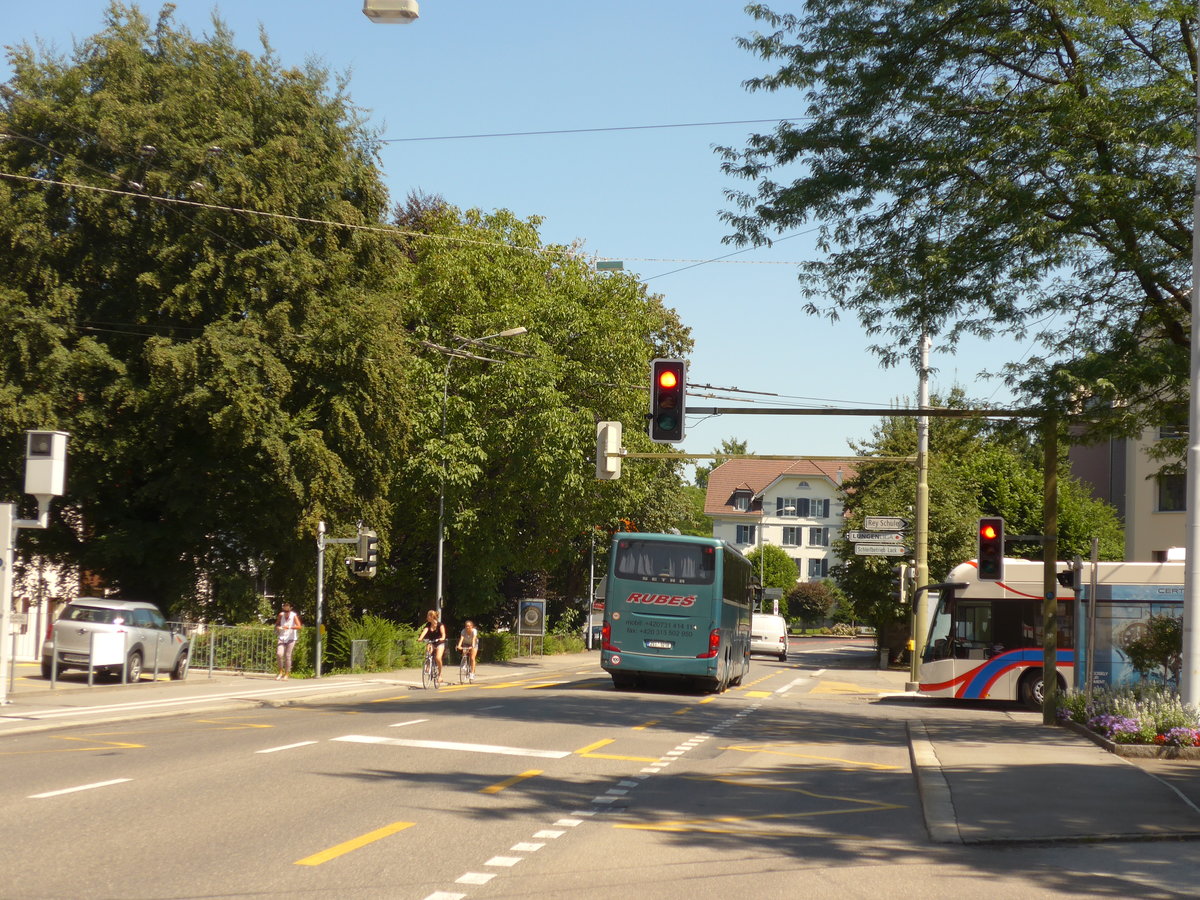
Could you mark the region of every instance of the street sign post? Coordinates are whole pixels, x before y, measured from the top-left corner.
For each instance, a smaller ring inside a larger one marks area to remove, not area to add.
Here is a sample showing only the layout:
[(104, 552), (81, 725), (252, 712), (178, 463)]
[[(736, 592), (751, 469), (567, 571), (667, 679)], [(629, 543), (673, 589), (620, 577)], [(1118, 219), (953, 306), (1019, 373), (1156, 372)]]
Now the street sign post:
[(865, 516), (863, 525), (864, 529), (869, 530), (891, 531), (892, 530), (907, 530), (910, 526), (910, 521), (904, 518), (898, 517), (876, 516)]
[(854, 551), (856, 555), (874, 556), (903, 556), (908, 555), (909, 551), (903, 545), (899, 544), (865, 543), (856, 543), (854, 546)]
[(902, 544), (906, 541), (907, 535), (900, 532), (854, 531), (845, 533), (845, 540), (856, 543), (883, 543), (888, 544), (893, 543)]

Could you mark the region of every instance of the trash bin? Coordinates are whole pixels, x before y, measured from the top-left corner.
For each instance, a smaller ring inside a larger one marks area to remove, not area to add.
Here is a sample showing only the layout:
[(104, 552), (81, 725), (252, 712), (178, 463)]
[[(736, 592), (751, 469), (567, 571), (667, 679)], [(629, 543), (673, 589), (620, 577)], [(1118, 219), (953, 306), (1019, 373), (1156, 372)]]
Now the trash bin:
[(890, 652), (887, 648), (880, 651), (879, 662), (879, 669), (887, 669), (889, 664), (889, 658)]

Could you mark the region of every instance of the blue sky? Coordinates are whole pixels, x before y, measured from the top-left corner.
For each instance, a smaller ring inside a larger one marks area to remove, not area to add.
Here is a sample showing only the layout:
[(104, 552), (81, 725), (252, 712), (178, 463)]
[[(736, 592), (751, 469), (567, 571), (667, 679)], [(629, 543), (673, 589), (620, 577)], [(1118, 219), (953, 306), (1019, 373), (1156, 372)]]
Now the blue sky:
[[(413, 190), (440, 195), (457, 207), (511, 210), (522, 217), (541, 216), (544, 241), (582, 244), (585, 252), (621, 260), (677, 311), (695, 338), (688, 382), (777, 394), (782, 405), (885, 406), (916, 397), (917, 378), (910, 369), (882, 370), (866, 349), (869, 342), (852, 320), (834, 324), (805, 315), (792, 263), (816, 257), (810, 233), (719, 262), (695, 264), (731, 253), (718, 212), (729, 207), (722, 191), (746, 186), (722, 175), (715, 145), (742, 146), (748, 134), (772, 129), (771, 121), (803, 113), (799, 93), (751, 94), (741, 84), (771, 69), (734, 44), (756, 26), (736, 0), (608, 0), (602, 4), (561, 0), (420, 0), (421, 18), (411, 25), (375, 25), (361, 14), (361, 0), (177, 0), (175, 20), (199, 34), (210, 31), (214, 9), (233, 30), (240, 45), (257, 53), (260, 24), (285, 66), (316, 59), (333, 72), (350, 74), (349, 92), (388, 141), (382, 154), (385, 179), (397, 202)], [(689, 416), (686, 452), (707, 453), (728, 437), (747, 441), (751, 453), (835, 456), (869, 435), (874, 419), (820, 416)], [(59, 0), (50, 7), (19, 0), (0, 0), (4, 45), (41, 39), (63, 52), (100, 29), (107, 0)], [(976, 379), (980, 369), (994, 369), (1028, 349), (1008, 343), (998, 346), (965, 343), (956, 358), (933, 348), (934, 392), (962, 384), (971, 396), (1004, 404), (1010, 396), (998, 380)], [(448, 136), (505, 134), (514, 132), (561, 132), (552, 134), (444, 139)], [(731, 405), (726, 399), (691, 398), (691, 406)], [(751, 120), (763, 123), (646, 128)], [(141, 3), (151, 19), (161, 4)], [(11, 74), (4, 59), (0, 81)]]

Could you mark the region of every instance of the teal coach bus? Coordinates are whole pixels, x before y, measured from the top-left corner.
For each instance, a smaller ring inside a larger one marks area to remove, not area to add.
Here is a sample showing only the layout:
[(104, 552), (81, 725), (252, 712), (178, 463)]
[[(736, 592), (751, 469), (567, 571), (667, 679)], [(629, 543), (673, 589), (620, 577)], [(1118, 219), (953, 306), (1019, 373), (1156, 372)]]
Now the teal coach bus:
[(649, 678), (679, 678), (718, 692), (741, 682), (749, 667), (750, 622), (755, 588), (752, 566), (744, 556), (720, 539), (664, 534), (619, 533), (614, 536), (609, 559), (600, 664), (612, 677), (615, 689), (628, 689)]

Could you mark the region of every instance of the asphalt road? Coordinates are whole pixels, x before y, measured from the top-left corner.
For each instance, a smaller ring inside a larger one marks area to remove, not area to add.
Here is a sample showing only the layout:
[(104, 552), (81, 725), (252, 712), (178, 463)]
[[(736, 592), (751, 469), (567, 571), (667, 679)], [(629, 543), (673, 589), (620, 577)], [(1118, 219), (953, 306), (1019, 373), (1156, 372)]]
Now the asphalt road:
[[(994, 897), (1005, 891), (1020, 896), (1191, 896), (1190, 844), (988, 849), (930, 845), (908, 763), (905, 729), (912, 705), (879, 702), (880, 682), (866, 666), (870, 644), (796, 641), (788, 663), (756, 659), (748, 683), (721, 696), (661, 690), (617, 693), (596, 664), (507, 681), (429, 691), (393, 685), (354, 699), (13, 736), (0, 741), (0, 839), (5, 849), (5, 898), (162, 898), (324, 896), (364, 898), (641, 897), (695, 900), (737, 893), (758, 897)], [(936, 716), (1017, 715), (1006, 711), (946, 709)]]

